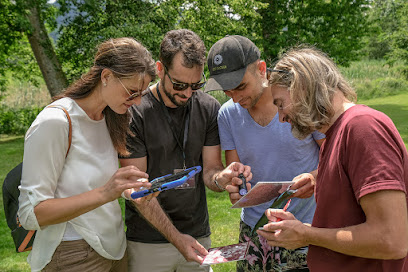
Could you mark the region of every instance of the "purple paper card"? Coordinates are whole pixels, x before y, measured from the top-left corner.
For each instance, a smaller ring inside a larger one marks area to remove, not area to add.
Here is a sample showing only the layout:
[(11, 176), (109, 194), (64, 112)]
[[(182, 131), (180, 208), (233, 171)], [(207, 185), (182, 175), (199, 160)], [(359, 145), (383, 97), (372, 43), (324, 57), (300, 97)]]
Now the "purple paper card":
[(243, 260), (247, 257), (246, 256), (248, 249), (249, 242), (245, 242), (243, 243), (235, 244), (231, 245), (213, 248), (208, 249), (209, 254), (205, 256), (202, 265), (209, 265), (222, 263), (234, 261)]
[(270, 201), (278, 196), (285, 191), (288, 187), (294, 183), (293, 181), (271, 181), (265, 182), (267, 181), (261, 181), (256, 184), (251, 190), (234, 204), (231, 208), (240, 208), (256, 206)]

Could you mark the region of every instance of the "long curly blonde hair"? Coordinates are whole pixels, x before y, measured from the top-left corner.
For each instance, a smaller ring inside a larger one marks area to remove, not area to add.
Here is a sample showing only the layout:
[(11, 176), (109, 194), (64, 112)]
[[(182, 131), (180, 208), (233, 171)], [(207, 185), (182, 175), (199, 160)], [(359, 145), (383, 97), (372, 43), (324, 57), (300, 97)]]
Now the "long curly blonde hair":
[(358, 99), (355, 92), (344, 78), (335, 64), (326, 54), (316, 48), (303, 46), (290, 49), (280, 57), (273, 70), (278, 70), (282, 72), (271, 73), (269, 79), (270, 85), (277, 85), (287, 87), (289, 91), (292, 105), (292, 109), (289, 116), (292, 121), (292, 132), (298, 139), (303, 139), (312, 132), (325, 126), (330, 125), (330, 121), (334, 114), (334, 110), (332, 102), (333, 96), (337, 91), (341, 91), (350, 102), (354, 102)]

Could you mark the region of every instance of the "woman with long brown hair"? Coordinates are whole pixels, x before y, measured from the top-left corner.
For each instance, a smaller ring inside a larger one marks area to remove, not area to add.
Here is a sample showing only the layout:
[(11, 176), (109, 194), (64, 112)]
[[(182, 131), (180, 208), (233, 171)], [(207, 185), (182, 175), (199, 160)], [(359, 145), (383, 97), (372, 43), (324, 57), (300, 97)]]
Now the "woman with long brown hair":
[(128, 129), (128, 109), (131, 105), (140, 103), (143, 91), (155, 77), (155, 64), (148, 50), (132, 38), (120, 38), (107, 40), (99, 45), (93, 65), (88, 72), (64, 91), (52, 104), (66, 109), (72, 122), (72, 144), (68, 145), (69, 129), (67, 116), (60, 108), (46, 107), (37, 117), (26, 134), (25, 141), (21, 187), (19, 217), (24, 228), (37, 230), (32, 251), (27, 259), (33, 271), (127, 271), (126, 242), (121, 210), (117, 199), (125, 189), (138, 189), (143, 185), (139, 178), (147, 178), (147, 174), (132, 166), (118, 169), (118, 153), (126, 156), (126, 137)]

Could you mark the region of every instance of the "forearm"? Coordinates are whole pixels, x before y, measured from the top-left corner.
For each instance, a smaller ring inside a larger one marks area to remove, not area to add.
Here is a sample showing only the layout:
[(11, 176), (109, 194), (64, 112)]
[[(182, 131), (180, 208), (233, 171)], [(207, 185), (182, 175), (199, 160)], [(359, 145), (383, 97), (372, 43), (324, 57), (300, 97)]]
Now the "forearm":
[(144, 205), (138, 204), (133, 201), (134, 206), (135, 206), (141, 215), (171, 243), (177, 247), (178, 241), (178, 237), (180, 237), (180, 233), (177, 229), (173, 224), (170, 219), (167, 215), (163, 210), (156, 198), (153, 198), (148, 204)]
[(63, 198), (59, 198), (49, 199), (41, 202), (34, 208), (34, 212), (36, 216), (38, 223), (41, 227), (44, 226), (56, 224), (68, 221), (94, 209), (108, 202), (102, 191), (102, 188), (98, 188), (93, 190), (77, 195), (71, 197)]
[[(207, 187), (211, 190), (216, 192), (220, 192), (224, 191), (226, 184), (228, 181), (223, 180), (221, 176), (219, 175), (224, 168), (221, 166), (210, 169), (205, 169), (203, 175), (204, 182)], [(215, 180), (216, 180), (219, 186), (219, 187), (216, 185)]]
[(326, 248), (343, 254), (366, 258), (381, 259), (399, 259), (406, 256), (406, 241), (402, 241), (396, 237), (392, 237), (393, 235), (392, 230), (385, 227), (379, 228), (366, 223), (339, 229), (330, 229), (311, 227), (307, 227), (307, 230), (305, 234), (306, 243)]

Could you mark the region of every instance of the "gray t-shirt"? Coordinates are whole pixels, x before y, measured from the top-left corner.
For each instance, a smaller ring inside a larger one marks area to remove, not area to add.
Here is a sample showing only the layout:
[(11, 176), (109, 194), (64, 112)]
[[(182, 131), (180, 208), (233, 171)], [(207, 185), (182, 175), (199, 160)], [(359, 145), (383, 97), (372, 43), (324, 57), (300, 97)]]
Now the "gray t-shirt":
[[(263, 127), (254, 121), (246, 109), (242, 108), (239, 104), (230, 100), (221, 107), (218, 117), (218, 123), (222, 150), (236, 150), (240, 159), (243, 164), (251, 166), (253, 177), (250, 184), (253, 186), (259, 181), (289, 181), (299, 174), (312, 171), (317, 168), (319, 156), (319, 147), (315, 140), (325, 138), (324, 134), (317, 132), (317, 131), (303, 140), (299, 140), (294, 137), (291, 132), (291, 125), (288, 123), (280, 123), (278, 113), (267, 126)], [(288, 210), (294, 214), (297, 218), (303, 222), (311, 223), (313, 218), (316, 205), (314, 200), (314, 196), (307, 199), (302, 199), (294, 198)], [(268, 207), (272, 204), (273, 201), (258, 206), (242, 209), (241, 220), (253, 228)]]
[[(138, 158), (147, 156), (147, 171), (150, 180), (157, 177), (172, 173), (174, 169), (179, 169), (183, 167), (183, 153), (174, 136), (171, 127), (172, 126), (177, 135), (182, 138), (184, 125), (184, 108), (167, 109), (173, 121), (170, 126), (162, 105), (150, 91), (142, 100), (141, 105), (131, 107), (130, 111), (132, 116), (130, 127), (133, 137), (128, 137), (128, 149), (131, 153), (130, 158)], [(157, 198), (162, 207), (178, 230), (183, 233), (188, 234), (196, 238), (210, 236), (210, 231), (205, 189), (201, 171), (196, 177), (196, 188), (179, 190), (174, 189), (161, 192)], [(189, 124), (185, 150), (186, 160), (186, 167), (202, 165), (202, 150), (204, 146), (220, 145), (217, 122), (217, 116), (220, 105), (215, 98), (199, 90), (194, 93), (191, 99), (191, 104), (189, 108)], [(148, 243), (164, 243), (169, 242), (155, 229), (134, 209), (132, 204), (126, 203), (126, 213), (127, 239), (132, 241)], [(184, 139), (179, 139), (182, 144)]]

